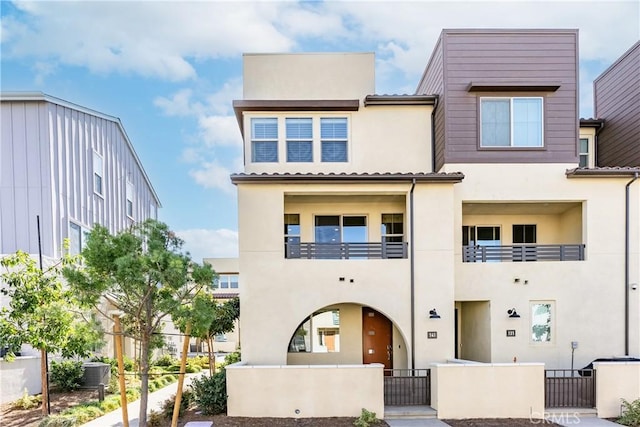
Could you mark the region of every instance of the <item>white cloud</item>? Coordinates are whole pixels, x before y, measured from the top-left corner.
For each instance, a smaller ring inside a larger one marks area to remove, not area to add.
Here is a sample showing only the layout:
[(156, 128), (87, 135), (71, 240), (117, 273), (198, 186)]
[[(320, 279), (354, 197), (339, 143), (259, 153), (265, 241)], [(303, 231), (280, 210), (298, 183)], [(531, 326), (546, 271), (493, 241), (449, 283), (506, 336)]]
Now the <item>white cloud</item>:
[(14, 5), (21, 10), (20, 18), (10, 17), (2, 19), (3, 56), (47, 58), (51, 62), (85, 67), (96, 73), (131, 73), (173, 81), (196, 78), (196, 70), (189, 61), (236, 56), (245, 51), (289, 51), (296, 42), (276, 28), (280, 11), (298, 7), (293, 3), (271, 2), (166, 2), (76, 1), (70, 2), (19, 2)]
[(175, 231), (177, 235), (185, 241), (183, 249), (189, 252), (193, 260), (201, 264), (204, 258), (211, 258), (209, 257), (221, 258), (238, 257), (238, 231), (224, 229), (188, 229)]
[(209, 162), (204, 161), (199, 164), (197, 168), (192, 169), (189, 173), (196, 183), (206, 188), (219, 189), (226, 193), (231, 195), (235, 194), (235, 188), (231, 182), (229, 177), (232, 171), (228, 168), (218, 163), (217, 159)]

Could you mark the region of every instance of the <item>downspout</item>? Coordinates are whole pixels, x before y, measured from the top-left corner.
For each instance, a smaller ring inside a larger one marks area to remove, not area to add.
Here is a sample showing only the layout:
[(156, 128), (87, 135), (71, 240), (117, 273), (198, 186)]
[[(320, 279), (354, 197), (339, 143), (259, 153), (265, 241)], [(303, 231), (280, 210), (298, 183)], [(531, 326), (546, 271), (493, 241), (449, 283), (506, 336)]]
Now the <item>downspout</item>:
[(629, 338), (630, 334), (629, 327), (630, 320), (629, 307), (630, 301), (629, 288), (630, 266), (629, 258), (630, 246), (630, 185), (638, 179), (638, 172), (636, 172), (633, 179), (626, 184), (625, 189), (625, 356), (629, 356)]
[(415, 277), (414, 266), (415, 264), (414, 255), (414, 201), (413, 197), (416, 180), (413, 177), (410, 192), (410, 264), (410, 300), (411, 330), (411, 369), (415, 369), (415, 295), (414, 291), (415, 287)]
[(436, 172), (436, 156), (435, 152), (436, 148), (435, 139), (435, 113), (438, 106), (439, 98), (436, 94), (433, 109), (431, 115), (431, 150), (432, 150), (431, 154), (432, 172)]

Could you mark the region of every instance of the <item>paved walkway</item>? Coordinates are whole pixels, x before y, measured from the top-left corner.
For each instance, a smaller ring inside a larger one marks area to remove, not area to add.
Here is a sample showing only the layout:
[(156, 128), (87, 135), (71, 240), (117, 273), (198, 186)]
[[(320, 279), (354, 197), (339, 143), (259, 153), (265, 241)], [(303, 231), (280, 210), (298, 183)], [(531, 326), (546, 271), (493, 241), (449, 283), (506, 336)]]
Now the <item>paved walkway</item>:
[[(149, 394), (148, 399), (148, 413), (152, 410), (161, 410), (161, 406), (164, 401), (176, 394), (178, 382), (175, 383)], [(117, 410), (110, 412), (83, 425), (80, 427), (123, 427), (122, 416), (122, 411), (119, 407)], [(134, 402), (129, 403), (127, 407), (129, 420), (129, 427), (138, 427), (139, 421), (140, 400), (139, 399)], [(184, 383), (185, 387), (190, 383), (192, 379), (203, 374), (199, 373), (197, 374), (187, 374)]]

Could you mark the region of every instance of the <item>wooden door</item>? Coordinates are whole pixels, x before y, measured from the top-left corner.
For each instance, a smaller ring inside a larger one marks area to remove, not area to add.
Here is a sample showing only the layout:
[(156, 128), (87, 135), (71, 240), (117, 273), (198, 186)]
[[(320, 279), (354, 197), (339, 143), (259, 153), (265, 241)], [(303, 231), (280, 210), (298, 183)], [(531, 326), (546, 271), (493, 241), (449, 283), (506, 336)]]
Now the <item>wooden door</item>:
[(363, 364), (378, 363), (384, 364), (385, 369), (393, 369), (393, 363), (392, 328), (392, 322), (382, 314), (368, 307), (363, 307), (362, 311), (363, 315), (362, 329), (363, 337)]

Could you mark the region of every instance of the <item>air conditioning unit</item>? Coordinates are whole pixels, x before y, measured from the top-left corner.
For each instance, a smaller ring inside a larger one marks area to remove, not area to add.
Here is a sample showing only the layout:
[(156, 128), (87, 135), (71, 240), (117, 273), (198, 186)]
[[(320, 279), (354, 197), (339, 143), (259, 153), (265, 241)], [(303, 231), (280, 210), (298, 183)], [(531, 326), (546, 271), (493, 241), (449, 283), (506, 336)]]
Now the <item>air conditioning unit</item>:
[(109, 384), (111, 368), (109, 364), (98, 362), (86, 362), (82, 365), (84, 369), (82, 385), (85, 387), (98, 387), (101, 382), (105, 387)]

